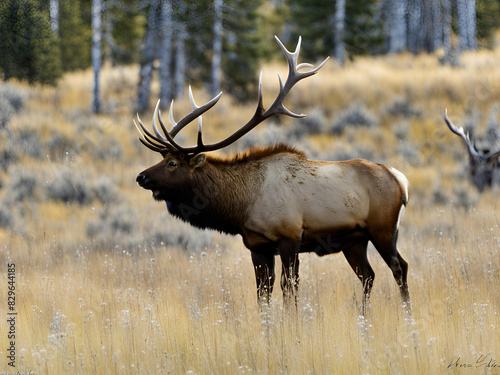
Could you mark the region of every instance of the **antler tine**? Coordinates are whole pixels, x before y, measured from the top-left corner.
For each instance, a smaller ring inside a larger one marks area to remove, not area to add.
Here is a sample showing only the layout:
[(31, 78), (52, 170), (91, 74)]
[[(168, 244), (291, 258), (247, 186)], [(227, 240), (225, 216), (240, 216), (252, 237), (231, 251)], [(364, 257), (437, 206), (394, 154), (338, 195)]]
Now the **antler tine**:
[(169, 143), (162, 138), (159, 138), (151, 133), (147, 128), (142, 122), (138, 114), (137, 113), (137, 117), (140, 127), (140, 129), (137, 125), (134, 119), (134, 123), (142, 136), (146, 141), (153, 144), (154, 145), (161, 145), (165, 146)]
[(289, 72), (287, 80), (284, 86), (285, 92), (284, 91), (285, 96), (295, 83), (303, 79), (313, 75), (317, 73), (326, 62), (330, 58), (328, 57), (319, 64), (315, 69), (305, 72), (298, 72), (299, 69), (306, 67), (312, 67), (314, 66), (308, 63), (304, 63), (297, 65), (298, 56), (300, 51), (301, 43), (302, 39), (300, 35), (299, 38), (296, 49), (293, 53), (287, 50), (287, 49), (276, 35), (275, 38), (279, 45), (287, 60), (289, 67)]
[(495, 157), (496, 157), (500, 156), (500, 150), (499, 150), (495, 152), (494, 152), (486, 158), (488, 159), (486, 160), (489, 160)]
[[(203, 147), (202, 138), (202, 117), (201, 114), (198, 118), (198, 139), (197, 141), (198, 147), (202, 148)], [(196, 105), (192, 92), (192, 90), (190, 84), (188, 88), (189, 96), (189, 97), (193, 110), (200, 108), (200, 107)]]
[(202, 118), (200, 115), (199, 120), (198, 132), (197, 143), (197, 147), (201, 149), (204, 147), (202, 139)]
[(299, 56), (302, 39), (300, 36), (295, 50), (293, 53), (287, 49), (275, 34), (275, 38), (283, 53), (288, 63), (289, 69), (287, 80), (284, 84), (279, 73), (278, 74), (280, 85), (280, 92), (270, 109), (275, 107), (276, 113), (284, 114), (296, 118), (302, 118), (306, 115), (293, 113), (284, 106), (284, 100), (293, 86), (299, 81), (312, 75), (316, 74), (329, 58), (328, 57), (322, 62), (316, 68), (306, 72), (298, 72), (299, 69), (306, 67), (312, 67), (314, 66), (308, 63), (304, 63), (297, 65), (298, 57)]
[(169, 111), (169, 121), (172, 127), (174, 128), (177, 124), (174, 119), (173, 116), (173, 108), (174, 100), (172, 99)]
[[(140, 126), (140, 128), (137, 124), (133, 118), (133, 122), (138, 131), (140, 135), (139, 140), (147, 147), (154, 151), (161, 152), (165, 151), (165, 149), (173, 150), (174, 148), (170, 145), (162, 143), (160, 145), (147, 135), (146, 136), (146, 132), (150, 134), (142, 123), (138, 115), (138, 119)], [(140, 129), (142, 128), (143, 130)]]
[(454, 125), (448, 117), (447, 114), (447, 109), (445, 109), (445, 111), (442, 116), (445, 122), (451, 131), (455, 134), (456, 134), (462, 138), (466, 145), (470, 154), (477, 157), (481, 157), (480, 156), (475, 147), (471, 142), (470, 138), (469, 133), (465, 133), (463, 127), (461, 127)]
[[(315, 74), (325, 64), (329, 56), (315, 68), (310, 64), (304, 63), (297, 65), (298, 56), (300, 51), (301, 41), (300, 36), (294, 53), (288, 51), (276, 35), (275, 37), (277, 42), (285, 55), (289, 68), (288, 76), (284, 84), (278, 72), (280, 87), (278, 95), (270, 107), (264, 111), (262, 88), (262, 71), (259, 78), (258, 100), (257, 107), (254, 114), (250, 120), (233, 134), (224, 140), (214, 144), (204, 145), (202, 139), (202, 115), (216, 104), (222, 95), (222, 92), (200, 107), (195, 103), (191, 88), (189, 86), (189, 97), (193, 109), (190, 113), (177, 123), (173, 120), (173, 100), (170, 107), (169, 118), (173, 128), (169, 133), (163, 123), (159, 109), (159, 102), (157, 103), (153, 117), (153, 128), (155, 135), (148, 131), (138, 117), (140, 127), (135, 124), (141, 135), (140, 141), (153, 150), (160, 152), (165, 151), (166, 149), (186, 154), (195, 154), (206, 151), (212, 151), (223, 148), (237, 140), (250, 131), (259, 124), (268, 118), (278, 114), (282, 114), (297, 118), (305, 117), (305, 115), (293, 113), (284, 106), (284, 100), (294, 85), (299, 81)], [(174, 141), (174, 137), (187, 125), (193, 121), (197, 116), (199, 120), (197, 146), (183, 147)], [(156, 124), (156, 118), (157, 116), (165, 137), (162, 136)], [(298, 72), (298, 68), (311, 67), (314, 69), (304, 72)]]
[(157, 129), (156, 122), (156, 117), (157, 117), (160, 123), (160, 125), (166, 137), (166, 139), (162, 137), (165, 141), (165, 145), (170, 145), (175, 149), (178, 151), (183, 152), (183, 148), (177, 143), (175, 142), (173, 138), (167, 130), (162, 120), (160, 111), (159, 110), (158, 103), (155, 109), (155, 111), (153, 117), (153, 128)]
[(259, 78), (259, 85), (258, 102), (257, 107), (253, 116), (247, 123), (226, 139), (215, 144), (198, 146), (194, 148), (189, 148), (189, 152), (193, 152), (212, 151), (223, 148), (239, 139), (259, 124), (268, 118), (278, 114), (282, 114), (298, 118), (306, 116), (302, 114), (296, 114), (288, 110), (283, 104), (284, 100), (291, 89), (296, 83), (302, 79), (310, 76), (316, 74), (319, 69), (326, 63), (328, 57), (316, 68), (307, 72), (298, 72), (297, 69), (302, 67), (311, 66), (308, 64), (301, 64), (297, 67), (297, 61), (300, 50), (301, 42), (300, 36), (294, 53), (289, 52), (276, 35), (276, 40), (280, 46), (284, 54), (289, 66), (289, 71), (287, 79), (284, 84), (278, 72), (278, 76), (280, 83), (280, 91), (277, 97), (269, 108), (265, 112), (262, 102), (262, 72)]
[[(157, 115), (159, 110), (160, 100), (161, 99), (159, 99), (156, 104), (152, 119), (152, 124), (154, 132), (158, 138), (163, 140), (166, 141), (167, 141), (160, 133), (156, 124), (155, 118)], [(165, 130), (163, 126), (162, 126), (164, 133), (165, 131)]]
[[(222, 94), (222, 90), (220, 93), (213, 98), (208, 102), (201, 106), (197, 106), (186, 116), (178, 122), (170, 132), (170, 137), (174, 138), (180, 130), (181, 130), (195, 119), (213, 107), (219, 100)], [(190, 100), (192, 97), (192, 93), (190, 89)], [(192, 103), (193, 105), (193, 100)]]

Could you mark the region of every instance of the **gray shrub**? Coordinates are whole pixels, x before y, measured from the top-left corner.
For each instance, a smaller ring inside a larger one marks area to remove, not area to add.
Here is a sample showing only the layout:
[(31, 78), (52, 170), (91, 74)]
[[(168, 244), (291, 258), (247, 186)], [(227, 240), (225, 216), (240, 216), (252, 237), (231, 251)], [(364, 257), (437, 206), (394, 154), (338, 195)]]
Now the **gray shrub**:
[(135, 249), (142, 241), (141, 237), (136, 228), (136, 223), (137, 211), (128, 205), (113, 205), (102, 208), (98, 211), (95, 218), (88, 221), (86, 227), (86, 234), (98, 249), (113, 248), (117, 248), (127, 250)]
[(6, 127), (15, 113), (15, 111), (13, 107), (8, 100), (4, 97), (0, 96), (0, 129), (2, 129)]
[(310, 110), (305, 118), (294, 119), (288, 133), (291, 137), (295, 138), (300, 139), (308, 135), (321, 134), (324, 130), (326, 121), (324, 111), (320, 108), (315, 108)]
[(422, 111), (416, 108), (412, 103), (409, 97), (396, 97), (391, 104), (386, 107), (386, 111), (391, 115), (397, 117), (395, 116), (400, 116), (405, 118), (414, 117), (421, 117)]
[(343, 133), (347, 128), (374, 127), (378, 125), (378, 121), (376, 116), (370, 111), (365, 107), (366, 106), (357, 100), (343, 111), (338, 114), (334, 119), (328, 130), (329, 132), (337, 135)]
[(49, 197), (54, 200), (59, 200), (68, 203), (76, 202), (81, 205), (90, 204), (95, 197), (92, 187), (86, 174), (72, 172), (70, 169), (57, 173), (47, 186), (47, 193)]
[(78, 154), (80, 151), (80, 146), (77, 140), (70, 138), (63, 134), (54, 131), (49, 140), (45, 143), (45, 147), (49, 155), (53, 158), (57, 158), (61, 159), (69, 154)]
[(7, 126), (13, 116), (20, 111), (23, 106), (25, 102), (29, 97), (28, 92), (13, 85), (8, 83), (4, 83), (0, 85), (0, 129), (1, 129)]
[[(6, 172), (10, 165), (18, 161), (19, 159), (19, 151), (10, 143), (6, 142), (0, 145), (0, 168)], [(0, 136), (4, 136), (5, 132), (0, 132)]]
[(0, 227), (5, 228), (10, 228), (13, 224), (14, 220), (11, 208), (7, 207), (3, 202), (0, 202)]
[(117, 192), (116, 183), (110, 178), (106, 176), (101, 176), (96, 178), (92, 187), (94, 197), (104, 204), (108, 204), (116, 201), (117, 197)]
[(10, 174), (6, 189), (6, 198), (8, 202), (14, 203), (26, 200), (34, 200), (39, 187), (39, 176), (36, 170), (24, 169), (20, 166), (17, 168), (10, 168)]

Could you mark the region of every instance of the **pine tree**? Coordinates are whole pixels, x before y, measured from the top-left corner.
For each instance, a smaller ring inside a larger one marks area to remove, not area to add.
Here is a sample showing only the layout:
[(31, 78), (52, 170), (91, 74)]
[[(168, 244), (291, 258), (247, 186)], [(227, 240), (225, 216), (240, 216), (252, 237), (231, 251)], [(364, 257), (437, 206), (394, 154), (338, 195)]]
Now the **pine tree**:
[(372, 53), (378, 50), (383, 43), (382, 28), (382, 24), (376, 16), (377, 12), (377, 0), (356, 0), (354, 1), (346, 1), (346, 17), (345, 36), (344, 40), (346, 45), (346, 50), (349, 56), (364, 55)]
[[(336, 9), (336, 1), (326, 0), (288, 0), (288, 4), (291, 14), (291, 21), (293, 40), (300, 35), (305, 39), (301, 52), (306, 59), (315, 59), (331, 54), (335, 55), (336, 41), (335, 21)], [(382, 42), (382, 25), (376, 18), (377, 0), (348, 0), (345, 6), (345, 23), (343, 33), (343, 41), (348, 57), (369, 53), (379, 48)]]
[[(84, 16), (84, 10), (87, 4), (82, 4), (80, 0), (59, 0), (60, 7), (59, 38), (61, 53), (61, 63), (64, 71), (73, 71), (79, 69), (85, 69), (90, 66), (91, 58), (91, 39), (92, 35), (90, 18)], [(90, 13), (90, 8), (85, 10)]]
[(0, 3), (0, 69), (4, 80), (12, 78), (27, 79), (29, 83), (40, 82), (46, 84), (55, 84), (61, 75), (60, 54), (56, 36), (51, 29), (48, 11), (44, 12), (36, 0), (20, 0), (16, 1), (6, 1)]
[[(301, 50), (301, 55), (308, 60), (333, 54), (335, 49), (334, 36), (334, 29), (335, 1), (329, 0), (288, 0), (287, 3), (290, 9), (291, 17), (292, 40), (297, 40), (299, 35), (303, 37), (303, 42)], [(348, 33), (346, 28), (345, 33)]]
[[(261, 36), (258, 32), (259, 16), (258, 10), (263, 0), (228, 0), (224, 2), (222, 17), (223, 24), (222, 31), (221, 89), (242, 101), (252, 98), (256, 90), (256, 82), (258, 63), (264, 54), (261, 45)], [(186, 14), (186, 30), (189, 37), (185, 40), (186, 56), (186, 80), (192, 83), (197, 82), (203, 83), (210, 92), (212, 82), (211, 73), (213, 50), (213, 25), (214, 19), (213, 0), (203, 0), (193, 3), (189, 3), (189, 10)], [(272, 36), (268, 36), (267, 44), (274, 44)]]
[[(261, 37), (257, 32), (257, 27), (259, 20), (258, 10), (262, 0), (233, 0), (225, 2), (228, 7), (224, 22), (224, 29), (226, 32), (223, 45), (222, 68), (223, 75), (222, 84), (222, 89), (235, 97), (240, 101), (251, 100), (255, 98), (258, 80), (258, 66), (265, 52), (261, 48)], [(268, 44), (275, 43), (272, 35), (268, 35), (267, 40)]]
[(141, 58), (141, 50), (139, 47), (141, 41), (145, 34), (147, 27), (147, 6), (139, 7), (134, 1), (128, 0), (118, 0), (110, 2), (108, 8), (106, 12), (105, 37), (106, 44), (110, 51), (113, 60), (120, 64), (129, 64), (134, 62), (138, 62)]
[(481, 45), (488, 47), (492, 45), (493, 41), (493, 36), (495, 32), (500, 26), (500, 1), (496, 0), (477, 0), (477, 38)]

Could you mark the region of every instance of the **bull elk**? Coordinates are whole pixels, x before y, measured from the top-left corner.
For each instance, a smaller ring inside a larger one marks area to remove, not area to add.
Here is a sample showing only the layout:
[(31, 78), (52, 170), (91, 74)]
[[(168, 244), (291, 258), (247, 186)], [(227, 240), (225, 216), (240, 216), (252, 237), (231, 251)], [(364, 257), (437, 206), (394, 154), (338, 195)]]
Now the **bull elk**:
[(457, 126), (451, 122), (447, 115), (447, 110), (444, 111), (443, 118), (449, 129), (463, 140), (467, 148), (469, 156), (469, 169), (471, 180), (479, 192), (483, 192), (487, 187), (491, 187), (493, 182), (493, 178), (495, 171), (499, 166), (500, 148), (492, 150), (490, 147), (478, 148), (475, 140), (471, 140), (470, 132), (466, 132), (463, 127)]
[[(373, 284), (374, 273), (367, 258), (367, 245), (370, 240), (392, 271), (404, 301), (409, 303), (407, 280), (408, 263), (400, 256), (396, 245), (400, 221), (408, 201), (408, 181), (402, 173), (391, 167), (359, 159), (339, 162), (316, 161), (307, 159), (304, 153), (284, 143), (252, 149), (230, 158), (209, 156), (204, 153), (221, 149), (233, 143), (266, 119), (279, 114), (300, 118), (306, 115), (293, 113), (284, 106), (286, 96), (297, 82), (316, 73), (325, 63), (328, 58), (315, 68), (309, 64), (297, 64), (301, 38), (294, 53), (289, 52), (276, 36), (277, 41), (287, 60), (289, 69), (287, 80), (284, 84), (279, 75), (280, 91), (271, 106), (265, 111), (262, 99), (262, 73), (259, 82), (258, 105), (252, 118), (236, 132), (224, 140), (213, 144), (203, 144), (201, 115), (215, 105), (221, 97), (221, 93), (202, 106), (196, 106), (190, 89), (190, 99), (194, 110), (176, 124), (172, 114), (173, 100), (169, 115), (173, 128), (168, 132), (163, 122), (157, 104), (152, 121), (153, 133), (138, 119), (138, 124), (134, 122), (140, 134), (140, 141), (150, 149), (163, 155), (162, 161), (138, 174), (136, 181), (142, 188), (150, 190), (157, 201), (165, 201), (170, 213), (198, 228), (209, 228), (233, 235), (240, 234), (246, 247), (250, 250), (257, 283), (258, 303), (269, 302), (275, 279), (275, 256), (279, 255), (282, 263), (281, 284), (285, 302), (294, 296), (296, 302), (299, 279), (299, 253), (313, 252), (320, 256), (342, 252), (363, 285), (363, 312)], [(174, 138), (187, 124), (199, 117), (197, 145), (188, 147), (180, 146)], [(313, 70), (299, 72), (305, 66)]]

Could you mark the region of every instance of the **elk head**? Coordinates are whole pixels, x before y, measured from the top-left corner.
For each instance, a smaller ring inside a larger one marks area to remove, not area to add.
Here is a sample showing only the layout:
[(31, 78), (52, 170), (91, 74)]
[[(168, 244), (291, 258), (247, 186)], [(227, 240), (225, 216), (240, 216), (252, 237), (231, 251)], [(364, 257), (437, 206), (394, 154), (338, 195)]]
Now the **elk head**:
[[(163, 160), (159, 163), (140, 173), (136, 179), (140, 186), (146, 189), (152, 190), (155, 199), (167, 201), (186, 191), (190, 184), (191, 175), (194, 170), (203, 166), (206, 160), (205, 152), (222, 149), (236, 141), (266, 119), (276, 115), (282, 114), (296, 118), (306, 117), (305, 115), (293, 113), (284, 106), (284, 100), (294, 85), (299, 81), (313, 75), (324, 65), (328, 58), (323, 61), (318, 67), (306, 72), (299, 72), (298, 70), (305, 67), (314, 67), (310, 64), (304, 63), (297, 65), (301, 42), (300, 36), (295, 52), (289, 52), (275, 35), (275, 37), (287, 60), (289, 69), (287, 80), (284, 84), (279, 74), (280, 91), (271, 106), (265, 111), (262, 99), (262, 72), (259, 79), (258, 102), (256, 110), (252, 118), (237, 131), (225, 139), (217, 143), (207, 145), (203, 143), (202, 134), (202, 115), (216, 104), (221, 97), (222, 92), (208, 102), (201, 106), (197, 106), (192, 95), (191, 87), (189, 87), (189, 96), (193, 110), (178, 122), (174, 122), (173, 111), (173, 100), (170, 107), (169, 118), (172, 128), (169, 132), (163, 122), (160, 114), (158, 101), (153, 116), (152, 122), (153, 132), (149, 131), (138, 116), (138, 125), (134, 119), (134, 123), (140, 134), (139, 140), (147, 147), (163, 156)], [(195, 146), (184, 147), (177, 143), (174, 139), (178, 132), (198, 117), (198, 131), (197, 142)], [(156, 120), (158, 120), (162, 133), (161, 133)]]
[(493, 175), (495, 170), (499, 164), (500, 149), (496, 149), (492, 150), (488, 147), (478, 148), (475, 141), (471, 139), (469, 132), (465, 132), (463, 127), (460, 127), (453, 124), (447, 115), (447, 111), (444, 112), (443, 118), (450, 130), (462, 138), (467, 148), (469, 156), (469, 170), (472, 182), (481, 193), (486, 187), (491, 187), (493, 180)]

